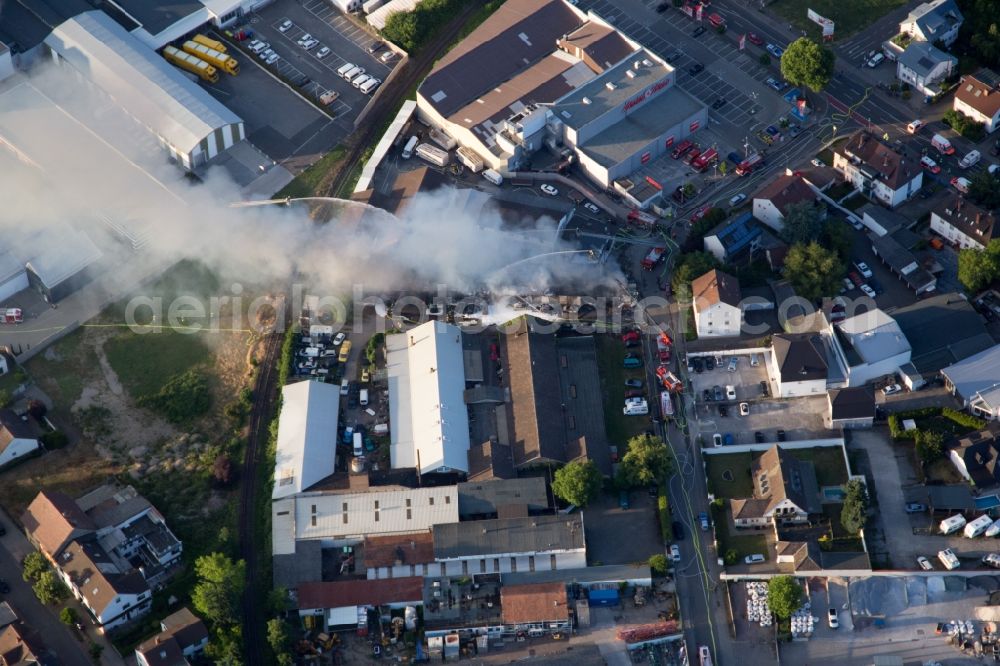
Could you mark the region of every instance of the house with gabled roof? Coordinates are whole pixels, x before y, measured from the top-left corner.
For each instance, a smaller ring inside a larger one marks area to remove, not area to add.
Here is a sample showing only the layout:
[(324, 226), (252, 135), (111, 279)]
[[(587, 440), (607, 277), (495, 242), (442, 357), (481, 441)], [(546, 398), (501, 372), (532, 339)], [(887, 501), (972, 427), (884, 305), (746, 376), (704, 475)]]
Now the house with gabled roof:
[(964, 21), (964, 17), (955, 0), (931, 0), (915, 7), (899, 25), (900, 32), (910, 35), (914, 40), (932, 43), (940, 42), (946, 47), (951, 45), (957, 39), (959, 31)]
[(691, 286), (693, 310), (698, 337), (739, 337), (742, 326), (741, 290), (737, 278), (716, 268), (692, 280)]
[(759, 527), (774, 524), (795, 524), (808, 522), (809, 516), (821, 512), (817, 479), (812, 463), (795, 458), (793, 454), (775, 444), (752, 463), (753, 497), (730, 499), (730, 507), (736, 527)]
[(834, 152), (833, 168), (838, 171), (846, 182), (850, 183), (864, 195), (891, 208), (898, 206), (916, 194), (921, 188), (923, 175), (918, 158), (906, 154), (902, 150), (882, 142), (865, 130), (858, 130)]
[(816, 204), (817, 198), (817, 192), (798, 174), (783, 174), (772, 181), (753, 197), (753, 216), (770, 227), (775, 231), (779, 232), (783, 229), (785, 216), (792, 205), (804, 203)]
[(947, 240), (963, 249), (973, 249), (984, 250), (994, 236), (995, 230), (1000, 231), (996, 226), (996, 219), (992, 211), (982, 208), (958, 195), (946, 197), (931, 210), (930, 229)]
[(987, 133), (991, 133), (1000, 127), (1000, 75), (990, 69), (981, 69), (973, 74), (964, 76), (961, 80), (953, 98), (953, 109), (970, 117), (975, 121), (983, 124)]

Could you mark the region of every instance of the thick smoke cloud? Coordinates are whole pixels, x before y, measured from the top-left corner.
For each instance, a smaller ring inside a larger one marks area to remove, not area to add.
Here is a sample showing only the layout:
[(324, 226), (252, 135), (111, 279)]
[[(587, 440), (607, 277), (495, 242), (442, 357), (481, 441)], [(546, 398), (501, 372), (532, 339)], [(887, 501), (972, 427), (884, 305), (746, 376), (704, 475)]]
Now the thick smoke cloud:
[(232, 281), (282, 284), (294, 274), (307, 279), (318, 289), (343, 294), (359, 283), (368, 293), (390, 291), (428, 291), (443, 283), (451, 291), (467, 293), (484, 289), (545, 291), (557, 278), (561, 282), (611, 283), (604, 268), (589, 261), (571, 245), (555, 241), (555, 220), (543, 219), (532, 229), (507, 230), (499, 214), (468, 203), (466, 195), (449, 187), (414, 198), (400, 219), (376, 210), (359, 216), (357, 205), (329, 205), (329, 221), (314, 220), (309, 205), (230, 207), (241, 198), (238, 187), (219, 169), (212, 170), (203, 184), (192, 184), (157, 150), (150, 136), (123, 115), (117, 105), (50, 67), (23, 84), (33, 88), (23, 104), (0, 104), (0, 137), (23, 152), (17, 157), (0, 147), (0, 239), (23, 259), (37, 251), (38, 232), (68, 224), (85, 231), (102, 248), (112, 247), (114, 235), (103, 218), (146, 236), (145, 259), (139, 263), (124, 258), (131, 250), (117, 245), (123, 263), (159, 266), (187, 257), (201, 260)]

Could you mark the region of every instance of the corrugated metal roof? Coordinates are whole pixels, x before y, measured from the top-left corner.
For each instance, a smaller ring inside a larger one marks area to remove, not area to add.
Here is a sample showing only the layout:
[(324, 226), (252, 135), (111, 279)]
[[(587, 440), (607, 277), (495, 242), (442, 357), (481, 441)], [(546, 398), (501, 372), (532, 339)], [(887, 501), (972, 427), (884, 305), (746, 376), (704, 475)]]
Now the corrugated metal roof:
[(419, 466), (421, 473), (439, 471), (443, 468), (468, 472), (469, 429), (467, 412), (463, 397), (465, 382), (461, 332), (458, 327), (437, 321), (430, 321), (403, 334), (389, 335), (386, 339), (391, 431), (391, 465), (395, 468)]
[(435, 557), (440, 560), (510, 554), (530, 553), (534, 554), (551, 552), (580, 550), (585, 548), (582, 512), (567, 516), (555, 515), (467, 522), (435, 525), (433, 529)]
[(203, 139), (223, 126), (242, 124), (241, 119), (199, 86), (186, 78), (175, 68), (102, 12), (96, 10), (81, 14), (60, 25), (44, 40), (47, 45), (121, 104), (129, 113), (179, 151), (186, 154), (193, 152)]
[(3, 284), (13, 278), (24, 272), (25, 268), (24, 263), (20, 260), (10, 251), (4, 251), (0, 253), (0, 284)]
[(305, 381), (285, 386), (282, 391), (283, 400), (279, 422), (272, 499), (289, 496), (307, 489), (335, 471), (339, 404), (339, 388), (333, 385), (314, 381)]
[(52, 289), (97, 261), (102, 257), (102, 253), (85, 232), (74, 229), (66, 225), (57, 225), (41, 230), (33, 236), (30, 246), (38, 249), (39, 253), (27, 262), (26, 266), (47, 288)]
[(996, 345), (945, 368), (941, 371), (966, 401), (978, 396), (995, 410), (1000, 404), (1000, 345)]

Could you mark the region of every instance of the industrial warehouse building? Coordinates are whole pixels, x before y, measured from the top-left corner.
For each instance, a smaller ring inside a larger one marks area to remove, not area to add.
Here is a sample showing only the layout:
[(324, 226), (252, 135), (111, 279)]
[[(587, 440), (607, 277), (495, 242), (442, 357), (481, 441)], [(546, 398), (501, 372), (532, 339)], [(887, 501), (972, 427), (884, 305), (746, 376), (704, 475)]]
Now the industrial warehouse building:
[(421, 120), (447, 133), (462, 145), (474, 151), (492, 168), (507, 173), (517, 170), (545, 145), (556, 150), (572, 150), (582, 171), (601, 186), (610, 186), (668, 150), (671, 146), (707, 124), (707, 108), (676, 86), (675, 70), (656, 55), (630, 39), (593, 13), (585, 14), (565, 0), (510, 0), (439, 62), (418, 90), (417, 109)]
[(76, 16), (57, 27), (45, 40), (57, 62), (73, 67), (81, 78), (92, 84), (116, 101), (131, 117), (156, 136), (161, 146), (179, 163), (189, 170), (201, 165), (246, 137), (241, 119), (153, 51), (143, 45), (106, 14), (96, 10)]

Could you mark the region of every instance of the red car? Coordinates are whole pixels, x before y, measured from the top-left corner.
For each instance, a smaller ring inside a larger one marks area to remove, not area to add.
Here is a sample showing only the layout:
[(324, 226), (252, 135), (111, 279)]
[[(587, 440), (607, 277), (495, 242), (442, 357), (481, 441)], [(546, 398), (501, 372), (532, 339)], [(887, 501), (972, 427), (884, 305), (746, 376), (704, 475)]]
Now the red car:
[(865, 282), (857, 272), (851, 271), (848, 276), (855, 285), (855, 286), (859, 287)]
[(497, 345), (495, 343), (490, 345), (490, 350), (491, 360), (495, 362), (499, 360), (498, 349)]
[(695, 223), (705, 216), (712, 206), (710, 204), (706, 204), (706, 205), (699, 209), (693, 213), (690, 219), (691, 224)]
[(751, 32), (747, 34), (747, 40), (753, 44), (758, 46), (762, 46), (764, 44), (764, 40), (759, 36), (755, 33)]
[(639, 341), (640, 337), (639, 331), (631, 330), (622, 334), (622, 342), (626, 343), (628, 342)]

